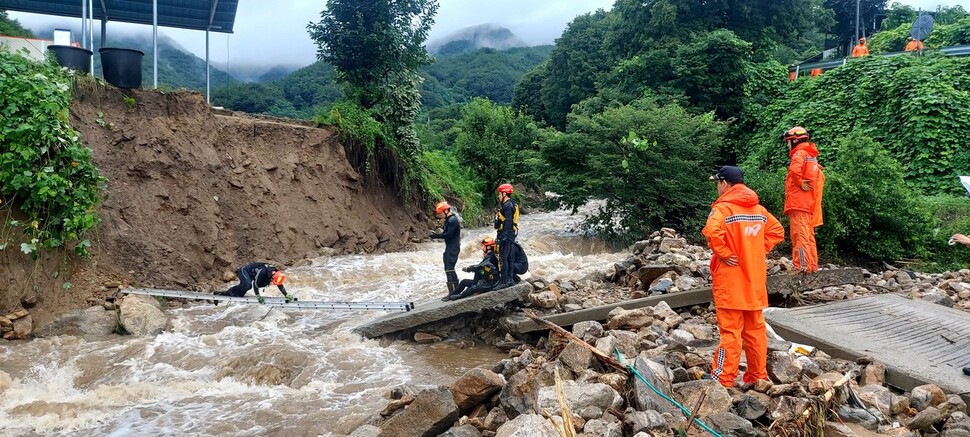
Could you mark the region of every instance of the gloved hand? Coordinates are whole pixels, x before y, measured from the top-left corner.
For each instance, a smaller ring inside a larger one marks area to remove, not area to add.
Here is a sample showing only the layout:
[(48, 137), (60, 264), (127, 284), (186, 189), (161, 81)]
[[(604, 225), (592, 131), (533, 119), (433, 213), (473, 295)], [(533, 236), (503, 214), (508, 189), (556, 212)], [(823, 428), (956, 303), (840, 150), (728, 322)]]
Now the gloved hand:
[(265, 300), (262, 296), (258, 295), (256, 295), (258, 303), (263, 304), (265, 304)]
[(461, 271), (466, 272), (473, 272), (474, 268), (474, 266), (468, 266), (461, 269), (463, 270)]
[(295, 297), (291, 296), (287, 295), (286, 297), (285, 295), (285, 301), (286, 303), (290, 303), (299, 300)]

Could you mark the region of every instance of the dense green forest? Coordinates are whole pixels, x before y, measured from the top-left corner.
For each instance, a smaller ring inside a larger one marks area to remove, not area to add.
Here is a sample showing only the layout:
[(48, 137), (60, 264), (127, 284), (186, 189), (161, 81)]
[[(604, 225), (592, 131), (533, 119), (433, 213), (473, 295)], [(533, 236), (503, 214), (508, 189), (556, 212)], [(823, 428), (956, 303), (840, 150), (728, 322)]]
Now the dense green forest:
[[(785, 65), (820, 54), (825, 48), (847, 46), (854, 37), (854, 16), (840, 12), (851, 2), (826, 0), (745, 1), (700, 3), (688, 0), (617, 0), (612, 8), (578, 16), (568, 26), (546, 60), (524, 75), (515, 88), (511, 107), (487, 100), (432, 109), (417, 123), (434, 169), (451, 162), (461, 166), (486, 201), (482, 209), (487, 210), (495, 182), (509, 181), (558, 193), (555, 204), (575, 209), (592, 199), (605, 200), (604, 206), (585, 222), (586, 229), (618, 241), (630, 242), (662, 226), (672, 226), (696, 237), (715, 194), (705, 178), (720, 165), (741, 164), (749, 184), (761, 194), (763, 203), (780, 218), (787, 151), (779, 140), (782, 131), (799, 124), (814, 133), (828, 177), (825, 224), (818, 233), (825, 259), (878, 260), (919, 259), (929, 268), (965, 266), (970, 255), (945, 244), (950, 233), (970, 231), (970, 206), (955, 176), (970, 173), (970, 154), (959, 136), (970, 128), (970, 59), (947, 57), (927, 51), (924, 56), (868, 57), (816, 77), (789, 82)], [(886, 1), (863, 1), (863, 16), (885, 15), (884, 23), (866, 24), (864, 34), (885, 27), (872, 38), (875, 45), (908, 32), (916, 12), (897, 4), (887, 9)], [(930, 48), (965, 43), (970, 29), (966, 12), (958, 6), (930, 12), (939, 19), (936, 32), (926, 41)]]
[(32, 32), (21, 25), (18, 20), (10, 19), (6, 11), (0, 9), (0, 35), (9, 36), (15, 36), (33, 38), (34, 36)]
[[(499, 50), (485, 48), (469, 53), (439, 56), (432, 64), (420, 68), (418, 73), (423, 80), (421, 87), (422, 104), (427, 110), (458, 103), (468, 102), (472, 97), (485, 97), (504, 104), (511, 103), (514, 86), (525, 73), (546, 59), (553, 46), (534, 47)], [(334, 77), (335, 71), (328, 63), (320, 61), (284, 77), (265, 83), (235, 84), (213, 91), (213, 103), (229, 108), (250, 113), (262, 113), (276, 116), (309, 119), (314, 117), (322, 108), (340, 98), (343, 94)]]

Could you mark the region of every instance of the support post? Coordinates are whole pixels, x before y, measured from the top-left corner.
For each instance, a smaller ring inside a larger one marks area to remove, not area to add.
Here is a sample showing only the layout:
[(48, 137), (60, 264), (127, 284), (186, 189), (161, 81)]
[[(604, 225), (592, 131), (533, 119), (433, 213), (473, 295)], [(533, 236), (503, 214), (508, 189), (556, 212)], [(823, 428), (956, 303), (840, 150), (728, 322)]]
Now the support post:
[(158, 89), (158, 0), (153, 0), (153, 88)]
[(207, 104), (211, 104), (210, 95), (210, 32), (207, 26), (206, 33), (206, 100)]

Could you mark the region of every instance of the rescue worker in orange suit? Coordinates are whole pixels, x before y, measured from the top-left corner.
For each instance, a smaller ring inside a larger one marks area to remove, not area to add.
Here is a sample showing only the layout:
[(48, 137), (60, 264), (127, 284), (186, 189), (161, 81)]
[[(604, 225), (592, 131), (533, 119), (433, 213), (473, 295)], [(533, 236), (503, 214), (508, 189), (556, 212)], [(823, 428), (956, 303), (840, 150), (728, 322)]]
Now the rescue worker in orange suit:
[(866, 39), (863, 37), (859, 39), (858, 44), (853, 48), (852, 53), (852, 57), (855, 58), (861, 57), (869, 55), (869, 51), (866, 43)]
[(712, 363), (711, 377), (726, 387), (733, 387), (737, 376), (742, 347), (745, 353), (747, 369), (742, 378), (743, 384), (752, 384), (758, 380), (769, 379), (766, 368), (767, 346), (767, 332), (762, 310), (768, 306), (766, 278), (766, 254), (784, 238), (784, 229), (778, 220), (759, 204), (758, 195), (744, 184), (741, 169), (731, 166), (724, 166), (711, 178), (716, 180), (718, 195), (702, 232), (713, 252), (710, 267), (713, 283), (713, 296), (720, 337), (720, 341)]
[(461, 223), (456, 214), (455, 215), (447, 201), (440, 201), (435, 208), (435, 212), (438, 217), (444, 219), (442, 232), (438, 233), (434, 233), (430, 235), (430, 239), (443, 239), (445, 243), (445, 249), (443, 253), (443, 261), (446, 278), (447, 289), (449, 294), (453, 294), (459, 283), (458, 277), (455, 271), (455, 267), (460, 253), (460, 239)]
[(495, 253), (495, 240), (491, 237), (485, 237), (481, 243), (481, 249), (484, 255), (483, 259), (479, 264), (466, 267), (461, 271), (474, 273), (473, 279), (465, 279), (460, 281), (455, 291), (441, 300), (445, 301), (456, 300), (492, 290), (499, 279), (498, 268), (498, 259)]
[(808, 273), (818, 271), (818, 257), (815, 236), (815, 228), (823, 224), (822, 213), (822, 201), (825, 179), (823, 171), (817, 160), (818, 150), (815, 144), (810, 141), (810, 136), (805, 128), (796, 126), (787, 131), (782, 138), (789, 150), (790, 161), (785, 182), (785, 193), (784, 214), (789, 217), (791, 239), (793, 248), (792, 259), (796, 270)]
[(496, 215), (494, 226), (497, 232), (497, 242), (499, 257), (500, 280), (495, 289), (501, 289), (509, 287), (515, 284), (514, 272), (517, 255), (515, 244), (517, 236), (520, 212), (518, 206), (511, 198), (515, 188), (510, 184), (506, 183), (499, 186), (497, 190), (501, 208)]
[(288, 295), (284, 287), (285, 276), (281, 270), (271, 264), (261, 263), (251, 263), (241, 268), (236, 272), (240, 283), (232, 287), (228, 291), (214, 293), (218, 295), (238, 297), (243, 297), (251, 289), (256, 296), (259, 303), (265, 303), (264, 298), (260, 294), (260, 289), (266, 287), (271, 284), (276, 285), (285, 298), (287, 303), (297, 300), (295, 297)]
[(921, 52), (924, 50), (924, 46), (923, 42), (914, 38), (910, 38), (909, 42), (906, 45), (904, 49), (905, 52)]

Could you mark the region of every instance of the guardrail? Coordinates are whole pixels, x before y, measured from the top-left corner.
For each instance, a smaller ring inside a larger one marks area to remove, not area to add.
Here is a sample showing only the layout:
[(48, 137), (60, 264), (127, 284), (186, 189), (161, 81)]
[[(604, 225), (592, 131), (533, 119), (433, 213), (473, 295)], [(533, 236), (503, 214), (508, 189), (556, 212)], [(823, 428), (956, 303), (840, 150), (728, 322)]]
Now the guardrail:
[[(826, 70), (842, 66), (859, 58), (842, 58), (834, 60), (799, 64), (789, 67), (789, 72), (799, 74), (802, 72), (807, 72), (818, 69)], [(947, 56), (970, 56), (970, 45), (960, 45), (958, 46), (951, 46), (935, 49), (924, 50), (924, 52), (940, 52)], [(901, 51), (897, 52), (892, 52), (874, 55), (870, 56), (877, 56), (890, 57), (910, 54), (910, 52)]]

